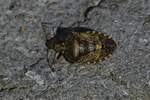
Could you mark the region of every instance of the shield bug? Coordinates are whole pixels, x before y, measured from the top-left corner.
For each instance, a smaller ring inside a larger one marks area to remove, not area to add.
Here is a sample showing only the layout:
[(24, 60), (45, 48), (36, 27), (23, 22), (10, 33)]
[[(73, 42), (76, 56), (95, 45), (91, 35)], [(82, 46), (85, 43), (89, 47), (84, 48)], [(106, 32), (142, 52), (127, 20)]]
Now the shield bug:
[(111, 56), (117, 46), (115, 41), (108, 35), (104, 33), (99, 32), (89, 28), (83, 27), (58, 27), (56, 31), (56, 32), (55, 36), (50, 39), (49, 38), (46, 42), (46, 45), (48, 49), (52, 49), (59, 53), (58, 57), (57, 55), (58, 60), (60, 56), (62, 56), (66, 59), (65, 60), (71, 63), (88, 63), (86, 64), (92, 63), (96, 63), (105, 59)]

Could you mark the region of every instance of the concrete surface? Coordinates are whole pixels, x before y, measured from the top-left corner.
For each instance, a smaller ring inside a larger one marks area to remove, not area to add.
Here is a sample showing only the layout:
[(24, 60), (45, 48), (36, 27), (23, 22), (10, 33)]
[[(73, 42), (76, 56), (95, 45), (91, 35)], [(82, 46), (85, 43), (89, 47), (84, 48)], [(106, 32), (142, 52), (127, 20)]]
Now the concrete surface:
[[(150, 100), (150, 0), (104, 0), (100, 4), (100, 0), (0, 0), (0, 100)], [(52, 73), (48, 66), (46, 59), (47, 56), (45, 44), (45, 35), (41, 26), (41, 22), (46, 22), (50, 23), (49, 28), (51, 32), (60, 25), (68, 27), (71, 26), (84, 26), (104, 32), (112, 36), (119, 45), (112, 58), (99, 63), (95, 65), (85, 65), (75, 64), (71, 65), (62, 58), (55, 65), (58, 70)]]

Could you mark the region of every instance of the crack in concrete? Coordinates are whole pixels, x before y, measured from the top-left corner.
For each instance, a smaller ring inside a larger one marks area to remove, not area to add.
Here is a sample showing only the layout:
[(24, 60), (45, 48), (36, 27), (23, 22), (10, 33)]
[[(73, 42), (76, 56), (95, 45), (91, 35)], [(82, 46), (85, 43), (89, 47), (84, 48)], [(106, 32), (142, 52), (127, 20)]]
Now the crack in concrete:
[(83, 21), (77, 21), (70, 25), (71, 26), (75, 26), (77, 23), (77, 26), (80, 26), (80, 24), (84, 23), (89, 20), (90, 20), (88, 17), (89, 12), (91, 12), (94, 8), (101, 7), (101, 4), (106, 0), (100, 0), (97, 5), (87, 7), (86, 9), (83, 13)]
[(31, 68), (37, 65), (40, 61), (44, 59), (45, 58), (39, 58), (36, 62), (30, 65)]
[(24, 70), (23, 68), (25, 74), (29, 69), (31, 69), (38, 64), (39, 64), (40, 61), (46, 58), (39, 58), (37, 61), (27, 67), (28, 66), (24, 66)]
[(84, 13), (84, 21), (87, 21), (88, 20), (87, 16), (88, 17), (89, 12), (91, 12), (94, 8), (101, 7), (101, 4), (106, 0), (100, 0), (97, 5), (91, 6), (86, 9)]
[(28, 89), (32, 86), (24, 86), (12, 85), (9, 86), (9, 84), (0, 89), (0, 92), (8, 91), (8, 92), (22, 89)]

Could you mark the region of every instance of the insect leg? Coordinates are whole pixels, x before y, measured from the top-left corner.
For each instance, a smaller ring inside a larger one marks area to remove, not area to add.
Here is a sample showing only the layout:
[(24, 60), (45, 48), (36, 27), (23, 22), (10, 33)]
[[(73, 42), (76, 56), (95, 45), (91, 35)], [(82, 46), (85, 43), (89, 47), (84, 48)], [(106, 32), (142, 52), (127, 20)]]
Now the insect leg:
[(51, 62), (49, 58), (49, 57), (53, 55), (49, 55), (49, 50), (47, 48), (47, 61), (50, 68), (52, 72), (55, 72), (55, 67), (54, 69), (55, 65), (55, 62), (56, 52), (54, 58)]
[(62, 52), (60, 52), (56, 57), (56, 59), (58, 59), (62, 56)]

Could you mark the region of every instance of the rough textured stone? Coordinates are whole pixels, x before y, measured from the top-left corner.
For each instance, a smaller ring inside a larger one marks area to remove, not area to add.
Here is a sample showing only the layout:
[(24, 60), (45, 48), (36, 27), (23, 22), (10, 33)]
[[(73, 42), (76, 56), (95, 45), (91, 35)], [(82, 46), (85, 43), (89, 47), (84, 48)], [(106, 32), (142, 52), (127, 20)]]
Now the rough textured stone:
[[(150, 100), (150, 0), (101, 0), (77, 0), (0, 0), (0, 100)], [(47, 61), (47, 53), (45, 43), (45, 34), (42, 29), (41, 22), (46, 22), (50, 23), (48, 31), (53, 32), (59, 26), (63, 26), (67, 27), (74, 26), (84, 26), (104, 32), (112, 36), (118, 42), (118, 47), (112, 58), (99, 63), (95, 65), (87, 65), (73, 64), (71, 65), (62, 58), (58, 61), (55, 66), (57, 70), (56, 72), (52, 72), (49, 68)]]

